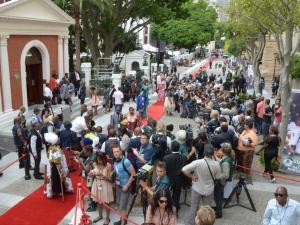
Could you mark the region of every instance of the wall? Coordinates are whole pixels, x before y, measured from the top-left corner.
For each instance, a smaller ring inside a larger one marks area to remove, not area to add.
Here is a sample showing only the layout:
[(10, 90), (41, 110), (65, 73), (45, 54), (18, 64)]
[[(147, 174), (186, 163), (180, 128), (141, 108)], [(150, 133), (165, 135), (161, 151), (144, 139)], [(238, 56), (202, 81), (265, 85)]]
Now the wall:
[[(20, 59), (22, 51), (25, 46), (29, 41), (34, 40), (38, 40), (44, 43), (48, 50), (50, 57), (50, 72), (54, 71), (58, 71), (58, 62), (57, 58), (58, 54), (58, 36), (51, 36), (25, 35), (23, 36), (11, 35), (8, 40), (8, 52), (10, 75), (11, 82), (12, 100), (12, 105), (13, 109), (17, 109), (23, 104), (22, 100), (22, 96), (21, 79), (16, 79), (15, 76), (16, 74), (21, 75), (20, 66)], [(50, 76), (50, 74), (46, 76)]]

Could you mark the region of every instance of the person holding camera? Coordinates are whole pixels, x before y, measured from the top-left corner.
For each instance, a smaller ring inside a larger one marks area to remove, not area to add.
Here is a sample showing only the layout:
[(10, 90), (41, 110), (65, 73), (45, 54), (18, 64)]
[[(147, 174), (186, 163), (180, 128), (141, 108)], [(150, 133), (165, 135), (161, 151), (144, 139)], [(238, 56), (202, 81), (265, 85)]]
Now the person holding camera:
[(136, 148), (132, 148), (133, 155), (134, 154), (137, 158), (137, 163), (136, 161), (137, 167), (137, 169), (139, 169), (144, 165), (151, 161), (152, 158), (154, 154), (154, 150), (152, 146), (153, 145), (149, 143), (149, 137), (146, 133), (142, 133), (140, 140), (141, 141), (141, 145), (139, 150)]
[(123, 156), (123, 153), (119, 145), (113, 145), (112, 147), (114, 158), (115, 183), (116, 185), (116, 201), (118, 205), (118, 209), (121, 213), (122, 214), (122, 218), (118, 221), (113, 224), (116, 225), (122, 225), (126, 224), (126, 220), (123, 218), (127, 216), (127, 210), (128, 202), (130, 194), (131, 186), (134, 181), (134, 178), (136, 174), (134, 168), (129, 160)]
[(250, 183), (252, 182), (251, 173), (250, 169), (252, 164), (255, 148), (258, 143), (258, 137), (256, 133), (253, 129), (253, 123), (252, 119), (250, 119), (245, 121), (245, 125), (244, 130), (241, 134), (239, 138), (238, 145), (237, 150), (238, 148), (237, 155), (237, 163), (240, 171), (245, 173), (246, 177), (246, 181)]
[(161, 190), (169, 190), (171, 187), (171, 183), (166, 173), (167, 166), (165, 162), (158, 162), (156, 165), (156, 177), (157, 175), (156, 181), (154, 186), (150, 187), (148, 186), (146, 181), (140, 180), (140, 184), (147, 193), (152, 196), (158, 191)]
[(161, 190), (157, 192), (154, 195), (152, 203), (148, 206), (146, 216), (146, 220), (144, 224), (167, 225), (175, 225), (177, 224), (176, 209), (173, 205), (171, 195), (169, 191), (167, 190)]

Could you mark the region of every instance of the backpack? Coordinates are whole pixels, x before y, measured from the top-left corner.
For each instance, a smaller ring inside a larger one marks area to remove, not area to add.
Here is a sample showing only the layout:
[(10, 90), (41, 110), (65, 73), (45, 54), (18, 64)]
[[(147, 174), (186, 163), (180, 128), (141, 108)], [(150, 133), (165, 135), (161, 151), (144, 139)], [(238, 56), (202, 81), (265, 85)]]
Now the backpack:
[(154, 134), (152, 137), (152, 143), (154, 150), (155, 154), (154, 152), (153, 160), (152, 161), (158, 160), (162, 161), (164, 156), (169, 154), (171, 153), (169, 149), (168, 150), (167, 141), (167, 136), (162, 134)]

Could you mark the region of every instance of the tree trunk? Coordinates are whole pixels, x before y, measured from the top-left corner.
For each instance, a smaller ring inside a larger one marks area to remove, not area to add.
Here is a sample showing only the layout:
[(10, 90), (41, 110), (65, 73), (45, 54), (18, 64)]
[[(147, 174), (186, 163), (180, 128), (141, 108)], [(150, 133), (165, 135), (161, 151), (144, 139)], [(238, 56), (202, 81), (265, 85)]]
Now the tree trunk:
[(280, 125), (280, 131), (279, 133), (282, 140), (284, 144), (284, 142), (287, 132), (287, 128), (289, 119), (289, 115), (291, 102), (291, 95), (290, 78), (291, 60), (293, 32), (293, 28), (294, 27), (290, 26), (285, 33), (284, 46), (284, 52), (281, 52), (281, 53), (283, 57), (283, 64), (282, 73), (280, 77), (280, 82), (281, 90), (280, 95), (282, 102), (283, 114), (282, 121)]
[(72, 1), (74, 13), (75, 25), (75, 44), (76, 62), (75, 69), (78, 71), (80, 71), (81, 64), (80, 55), (80, 29), (81, 31), (80, 24), (80, 9), (78, 5)]

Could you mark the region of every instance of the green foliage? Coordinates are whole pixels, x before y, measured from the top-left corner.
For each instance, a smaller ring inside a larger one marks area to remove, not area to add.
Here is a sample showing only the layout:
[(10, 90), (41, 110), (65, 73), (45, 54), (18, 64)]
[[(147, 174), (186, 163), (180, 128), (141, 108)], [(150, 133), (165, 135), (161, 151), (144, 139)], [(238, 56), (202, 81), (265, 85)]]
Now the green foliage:
[(291, 72), (290, 70), (291, 78), (294, 79), (299, 79), (300, 77), (300, 55), (294, 55), (292, 59)]
[(188, 13), (186, 18), (175, 18), (167, 20), (163, 23), (157, 24), (153, 24), (152, 31), (151, 35), (158, 40), (165, 40), (167, 43), (172, 44), (176, 47), (181, 48), (185, 48), (190, 49), (194, 48), (198, 44), (202, 46), (206, 45), (209, 41), (213, 40), (214, 34), (214, 27), (216, 20), (217, 16), (215, 10), (207, 5), (206, 1), (200, 1), (197, 3), (189, 2), (183, 5), (182, 8), (184, 10)]

